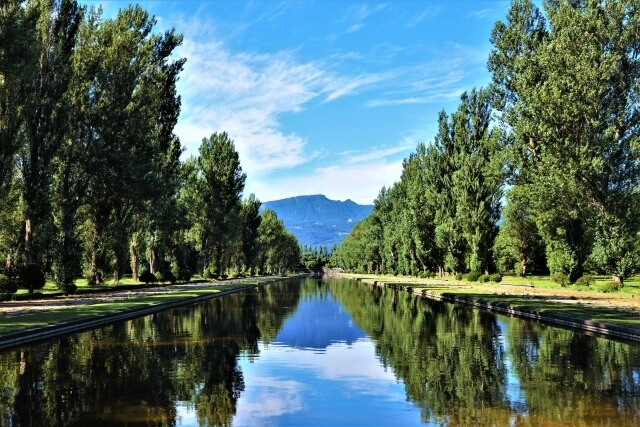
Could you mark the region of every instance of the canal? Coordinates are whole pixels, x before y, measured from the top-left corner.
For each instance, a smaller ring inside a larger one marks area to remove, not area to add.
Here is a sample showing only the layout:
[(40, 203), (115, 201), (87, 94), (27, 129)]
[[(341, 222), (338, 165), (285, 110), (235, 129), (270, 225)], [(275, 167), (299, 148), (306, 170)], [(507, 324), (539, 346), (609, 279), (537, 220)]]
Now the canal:
[(640, 425), (640, 346), (587, 336), (581, 333), (422, 298), (407, 293), (346, 280), (297, 279), (289, 280), (81, 333), (0, 353), (0, 426), (150, 426), (381, 425)]

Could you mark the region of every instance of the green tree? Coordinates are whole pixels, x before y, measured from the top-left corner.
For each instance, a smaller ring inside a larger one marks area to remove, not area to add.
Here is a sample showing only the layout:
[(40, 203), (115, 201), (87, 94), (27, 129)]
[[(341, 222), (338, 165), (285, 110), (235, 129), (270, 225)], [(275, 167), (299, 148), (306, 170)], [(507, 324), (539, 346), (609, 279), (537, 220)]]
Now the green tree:
[(245, 266), (251, 276), (253, 276), (256, 264), (256, 260), (259, 248), (258, 241), (259, 236), (258, 232), (261, 221), (260, 210), (261, 202), (252, 193), (247, 200), (243, 200), (241, 213), (242, 215), (242, 250)]
[(235, 145), (226, 132), (212, 134), (209, 138), (204, 138), (199, 149), (199, 156), (197, 160), (197, 193), (203, 204), (203, 225), (201, 233), (202, 249), (206, 257), (211, 254), (212, 259), (205, 259), (205, 266), (212, 262), (215, 269), (220, 273), (223, 268), (222, 262), (224, 253), (229, 247), (233, 238), (233, 225), (240, 212), (240, 203), (246, 177), (242, 170), (238, 154), (235, 149)]
[(504, 178), (501, 144), (501, 132), (496, 128), (491, 129), (491, 104), (490, 93), (487, 89), (474, 90), (469, 93), (463, 93), (458, 111), (453, 115), (451, 126), (453, 128), (456, 170), (453, 174), (453, 195), (456, 207), (455, 217), (461, 228), (469, 251), (469, 269), (473, 271), (485, 271), (488, 275), (491, 248), (497, 232), (496, 224), (499, 219)]
[[(175, 174), (180, 148), (179, 143), (172, 132), (179, 110), (180, 101), (175, 92), (175, 82), (185, 60), (171, 60), (172, 51), (181, 43), (181, 37), (170, 30), (163, 34), (152, 34), (156, 20), (139, 7), (130, 7), (121, 11), (115, 19), (101, 21), (101, 10), (91, 9), (83, 29), (82, 44), (77, 48), (76, 67), (79, 77), (76, 95), (83, 120), (78, 127), (79, 137), (87, 148), (86, 160), (87, 184), (86, 197), (92, 277), (96, 280), (100, 269), (112, 266), (116, 282), (125, 267), (129, 252), (129, 235), (134, 232), (135, 219), (159, 199), (175, 191), (169, 178)], [(165, 203), (171, 204), (170, 196)], [(168, 211), (162, 207), (159, 212)]]
[[(545, 1), (545, 16), (529, 1), (514, 1), (505, 22), (495, 24), (491, 39), (494, 48), (489, 59), (489, 66), (498, 98), (497, 107), (504, 112), (505, 124), (514, 134), (510, 155), (516, 183), (527, 183), (538, 228), (545, 242), (550, 271), (569, 273), (572, 281), (582, 275), (585, 261), (593, 249), (600, 255), (596, 257), (600, 267), (615, 275), (617, 269), (613, 260), (618, 259), (623, 272), (627, 263), (619, 254), (635, 252), (633, 241), (622, 236), (634, 235), (639, 229), (636, 198), (639, 181), (639, 123), (640, 39), (636, 36), (640, 30), (640, 20), (636, 2), (629, 0), (607, 1), (562, 1)], [(615, 245), (608, 245), (608, 238), (620, 239)]]
[[(541, 268), (536, 262), (544, 252), (544, 246), (539, 235), (534, 217), (532, 213), (526, 185), (519, 185), (509, 190), (506, 197), (507, 201), (506, 205), (502, 211), (503, 217), (503, 222), (500, 228), (499, 235), (496, 241), (496, 246), (503, 246), (493, 252), (497, 255), (503, 257), (502, 263), (496, 259), (496, 264), (501, 264), (505, 268), (505, 261), (509, 270), (515, 262), (516, 272), (522, 277)], [(504, 260), (505, 257), (513, 260)]]
[(33, 13), (37, 20), (34, 27), (27, 29), (33, 49), (24, 70), (27, 77), (23, 90), (24, 102), (21, 127), (19, 137), (23, 142), (20, 152), (20, 168), (22, 180), (24, 231), (24, 247), (26, 262), (31, 263), (42, 256), (46, 242), (46, 228), (51, 222), (51, 203), (49, 191), (52, 179), (52, 163), (67, 134), (70, 107), (67, 92), (71, 79), (71, 59), (79, 26), (82, 18), (81, 10), (76, 1), (68, 0), (34, 0), (27, 3), (27, 13)]
[(278, 218), (276, 213), (269, 209), (264, 209), (261, 214), (261, 220), (258, 230), (259, 238), (258, 238), (260, 250), (258, 257), (258, 264), (261, 274), (266, 272), (277, 273), (281, 274), (289, 271), (293, 271), (300, 263), (300, 246), (295, 236), (285, 228), (284, 223)]

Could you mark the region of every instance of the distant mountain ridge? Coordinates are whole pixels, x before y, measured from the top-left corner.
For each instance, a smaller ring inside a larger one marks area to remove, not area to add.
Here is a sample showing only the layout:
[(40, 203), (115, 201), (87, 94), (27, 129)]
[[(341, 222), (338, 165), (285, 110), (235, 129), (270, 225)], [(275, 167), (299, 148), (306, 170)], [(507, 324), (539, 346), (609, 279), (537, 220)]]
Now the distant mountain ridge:
[(323, 195), (307, 195), (266, 202), (262, 204), (262, 208), (268, 208), (276, 212), (278, 218), (284, 222), (286, 228), (296, 235), (301, 245), (324, 246), (330, 249), (335, 245), (341, 243), (357, 222), (367, 217), (373, 209), (373, 205), (360, 205), (351, 200), (341, 201), (331, 200)]

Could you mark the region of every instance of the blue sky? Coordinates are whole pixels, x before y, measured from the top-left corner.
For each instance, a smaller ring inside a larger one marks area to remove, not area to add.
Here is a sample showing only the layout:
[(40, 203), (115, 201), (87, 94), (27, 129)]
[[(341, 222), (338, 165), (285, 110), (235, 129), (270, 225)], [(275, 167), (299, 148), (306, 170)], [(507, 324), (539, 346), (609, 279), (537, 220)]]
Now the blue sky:
[[(438, 111), (455, 111), (462, 91), (489, 84), (490, 78), (485, 63), (491, 48), (489, 37), (494, 23), (506, 16), (509, 1), (414, 1), (402, 0), (390, 2), (312, 1), (158, 1), (140, 1), (142, 6), (158, 19), (158, 32), (173, 27), (185, 37), (177, 55), (188, 58), (178, 86), (182, 101), (182, 113), (175, 131), (185, 148), (185, 156), (195, 155), (202, 139), (214, 132), (227, 131), (235, 143), (247, 176), (245, 196), (254, 193), (262, 202), (299, 195), (322, 194), (336, 200), (350, 199), (363, 204), (371, 204), (383, 186), (389, 186), (399, 179), (403, 160), (422, 142), (430, 143), (435, 135)], [(106, 17), (113, 16), (130, 2), (112, 0), (81, 3), (103, 5)]]

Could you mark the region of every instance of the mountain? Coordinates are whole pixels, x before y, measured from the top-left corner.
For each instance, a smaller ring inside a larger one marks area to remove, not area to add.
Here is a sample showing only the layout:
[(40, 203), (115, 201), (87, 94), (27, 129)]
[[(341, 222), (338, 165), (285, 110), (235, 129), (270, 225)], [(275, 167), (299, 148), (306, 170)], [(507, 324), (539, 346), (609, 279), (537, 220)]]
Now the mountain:
[(330, 249), (335, 245), (341, 243), (357, 222), (365, 218), (373, 210), (373, 205), (360, 205), (350, 200), (342, 201), (331, 200), (323, 195), (311, 195), (307, 196), (299, 196), (275, 201), (263, 202), (262, 207), (275, 211), (279, 219), (283, 221), (287, 229), (294, 233), (301, 245), (324, 246)]

